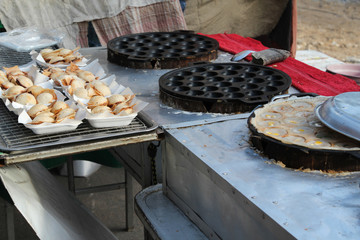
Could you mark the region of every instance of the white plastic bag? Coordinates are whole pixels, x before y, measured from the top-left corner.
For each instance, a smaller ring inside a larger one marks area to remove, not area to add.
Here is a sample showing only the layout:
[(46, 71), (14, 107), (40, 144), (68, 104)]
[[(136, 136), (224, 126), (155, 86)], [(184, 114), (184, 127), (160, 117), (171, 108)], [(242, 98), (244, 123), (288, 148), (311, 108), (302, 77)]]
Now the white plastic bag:
[(15, 29), (11, 31), (2, 33), (0, 35), (0, 45), (4, 46), (19, 52), (28, 52), (35, 49), (39, 49), (55, 45), (60, 43), (64, 36), (65, 35), (55, 30), (41, 30), (35, 27), (28, 27), (26, 28), (21, 28)]

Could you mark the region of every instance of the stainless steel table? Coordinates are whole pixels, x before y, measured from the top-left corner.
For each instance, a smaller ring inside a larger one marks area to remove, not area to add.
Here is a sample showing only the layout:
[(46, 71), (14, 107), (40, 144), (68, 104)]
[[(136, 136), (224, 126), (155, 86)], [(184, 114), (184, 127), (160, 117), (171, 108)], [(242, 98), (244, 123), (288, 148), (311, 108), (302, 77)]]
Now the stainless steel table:
[[(88, 55), (93, 59), (99, 59), (99, 63), (104, 67), (106, 73), (115, 74), (117, 82), (123, 85), (131, 88), (138, 98), (149, 103), (149, 104), (143, 111), (147, 114), (160, 126), (164, 128), (168, 125), (172, 124), (197, 120), (206, 120), (224, 116), (223, 114), (203, 113), (196, 113), (184, 111), (172, 108), (162, 104), (159, 98), (159, 92), (158, 81), (161, 76), (172, 69), (153, 70), (151, 69), (136, 69), (128, 68), (113, 64), (107, 61), (107, 49), (102, 47), (98, 48), (92, 48), (82, 49), (82, 52), (85, 56)], [(218, 57), (214, 62), (229, 62), (232, 55), (224, 52), (219, 52)]]
[[(121, 130), (115, 135), (111, 128), (107, 133), (105, 129), (99, 139), (99, 133), (95, 132), (91, 135), (88, 135), (89, 139), (81, 135), (87, 129), (82, 129), (79, 134), (77, 131), (75, 136), (67, 135), (61, 136), (55, 139), (52, 136), (48, 137), (32, 139), (26, 135), (22, 135), (24, 144), (23, 146), (7, 147), (6, 143), (4, 148), (0, 156), (0, 165), (7, 165), (62, 156), (70, 156), (74, 154), (94, 151), (104, 149), (115, 150), (113, 149), (120, 146), (161, 140), (161, 130), (157, 128), (157, 124), (150, 119), (149, 127), (143, 127), (140, 125), (129, 126), (129, 129)], [(86, 56), (92, 60), (99, 58), (107, 74), (116, 74), (119, 82), (121, 80), (116, 70), (117, 66), (107, 62), (106, 57), (106, 48), (90, 48), (82, 50)], [(3, 54), (1, 58), (0, 64), (7, 67), (25, 63), (32, 60), (23, 55), (19, 58), (18, 53), (5, 49), (1, 49)], [(147, 154), (143, 157), (142, 167), (146, 162), (146, 167), (141, 169), (141, 174), (136, 174), (140, 171), (138, 170), (132, 172), (134, 176), (139, 176), (143, 179), (147, 179), (146, 184), (150, 185), (149, 181), (151, 173), (150, 166), (147, 162)], [(7, 134), (11, 135), (13, 133), (9, 131), (10, 127), (4, 119), (1, 126), (1, 133), (5, 135), (8, 140)], [(133, 88), (134, 85), (130, 85), (120, 82), (124, 85)], [(128, 77), (133, 80), (131, 72)], [(17, 133), (23, 132), (23, 130), (19, 131), (13, 131)], [(37, 146), (31, 146), (32, 143), (39, 145)], [(14, 138), (13, 143), (19, 139)], [(11, 125), (11, 127), (16, 128), (16, 126)], [(146, 172), (146, 177), (143, 176)], [(136, 92), (138, 89), (134, 89)], [(126, 162), (122, 162), (126, 165)]]
[[(7, 119), (14, 116), (2, 116), (1, 131), (3, 142), (0, 141), (2, 147), (0, 155), (0, 164), (5, 165), (49, 158), (86, 152), (115, 147), (117, 146), (150, 141), (155, 141), (160, 139), (159, 135), (160, 133), (154, 121), (145, 116), (148, 119), (149, 127), (137, 125), (130, 128), (121, 130), (116, 134), (104, 131), (100, 133), (94, 131), (91, 135), (87, 135), (90, 130), (85, 128), (78, 132), (74, 131), (74, 137), (70, 134), (53, 138), (53, 136), (46, 136), (42, 139), (36, 138), (32, 139), (32, 134), (19, 134), (15, 131), (23, 132), (23, 129), (16, 129), (16, 123), (6, 124)], [(32, 60), (23, 53), (19, 53), (1, 48), (1, 55), (0, 67), (7, 67), (25, 63)], [(105, 51), (101, 50), (88, 48), (83, 50), (85, 55), (93, 60), (97, 57), (97, 53)], [(102, 63), (107, 73), (116, 74), (116, 72), (109, 72), (107, 66), (106, 55), (101, 56)], [(19, 146), (15, 143), (18, 140), (24, 143)], [(17, 136), (24, 137), (24, 139), (16, 139)], [(12, 135), (16, 136), (11, 140)], [(7, 144), (11, 144), (9, 148)], [(10, 128), (13, 132), (9, 131)]]
[[(305, 236), (318, 236), (298, 234), (297, 218), (293, 218), (297, 214), (291, 214), (284, 218), (278, 215), (284, 214), (281, 208), (286, 208), (285, 212), (290, 211), (291, 201), (285, 205), (279, 205), (279, 199), (275, 198), (268, 207), (267, 197), (262, 192), (257, 195), (248, 195), (247, 191), (256, 191), (265, 187), (257, 185), (264, 182), (257, 171), (265, 169), (268, 177), (272, 176), (271, 168), (281, 172), (281, 178), (274, 184), (269, 184), (271, 180), (266, 181), (267, 189), (275, 189), (275, 194), (282, 186), (279, 180), (284, 180), (285, 186), (288, 182), (283, 176), (297, 177), (302, 180), (302, 174), (294, 172), (287, 176), (288, 171), (267, 163), (259, 168), (255, 163), (263, 162), (260, 156), (250, 150), (246, 144), (239, 146), (239, 141), (244, 143), (242, 137), (247, 128), (243, 123), (248, 114), (229, 115), (201, 113), (192, 113), (174, 109), (161, 104), (159, 99), (158, 82), (159, 77), (170, 70), (142, 70), (126, 68), (107, 62), (107, 48), (89, 48), (81, 50), (83, 54), (93, 59), (97, 58), (107, 74), (115, 74), (119, 83), (132, 89), (140, 99), (150, 103), (144, 110), (166, 133), (165, 147), (162, 151), (163, 158), (167, 165), (165, 173), (165, 191), (169, 196), (173, 195), (175, 200), (184, 211), (189, 210), (190, 215), (200, 213), (192, 204), (197, 197), (207, 196), (202, 201), (201, 209), (208, 213), (218, 214), (213, 220), (216, 224), (203, 223), (197, 221), (205, 233), (213, 232), (217, 236), (218, 226), (226, 228), (233, 226), (229, 218), (223, 219), (225, 213), (231, 212), (233, 217), (235, 212), (228, 208), (232, 205), (244, 213), (245, 219), (250, 220), (244, 226), (250, 226), (249, 231), (240, 226), (237, 232), (241, 236), (253, 236), (251, 230), (265, 230), (263, 236), (267, 233), (274, 237)], [(28, 161), (62, 155), (70, 155), (75, 153), (110, 148), (114, 151), (136, 179), (145, 187), (151, 184), (151, 167), (147, 153), (149, 142), (161, 140), (161, 134), (155, 130), (145, 134), (106, 139), (61, 146), (57, 149), (51, 148), (42, 149), (38, 152), (22, 152), (0, 156), (6, 164)], [(221, 52), (216, 62), (228, 62), (231, 55)], [(305, 191), (298, 193), (307, 195), (305, 182), (311, 182), (312, 177), (294, 185), (300, 186)], [(221, 197), (224, 193), (234, 204), (225, 206)], [(184, 171), (195, 175), (187, 179), (178, 175)], [(340, 183), (335, 179), (330, 186), (333, 190), (338, 183), (343, 188), (346, 182)], [(209, 182), (204, 186), (199, 182), (189, 180), (204, 180), (197, 177), (205, 177)], [(324, 226), (316, 224), (303, 231), (313, 233), (313, 229)], [(259, 206), (257, 200), (252, 200), (254, 196), (259, 199), (265, 199), (266, 204)], [(187, 198), (190, 190), (189, 186), (196, 187), (199, 191), (192, 192), (191, 198)], [(347, 192), (356, 196), (357, 191), (353, 188)], [(234, 172), (236, 177), (229, 179), (227, 174)], [(234, 154), (234, 149), (239, 150), (241, 158), (237, 158), (239, 153)], [(315, 197), (311, 200), (316, 202), (319, 198), (315, 193)], [(289, 196), (283, 194), (282, 198), (289, 200)], [(161, 162), (161, 156), (157, 155), (157, 162)], [(239, 168), (244, 168), (247, 172), (242, 171), (238, 172)], [(319, 229), (322, 234), (327, 227)], [(258, 174), (255, 179), (251, 173)], [(268, 213), (267, 207), (274, 211)], [(294, 88), (289, 92), (297, 92)], [(315, 53), (314, 59), (319, 58)], [(217, 211), (208, 211), (209, 208)], [(234, 232), (229, 231), (228, 236)], [(321, 176), (316, 178), (326, 179)], [(209, 139), (209, 135), (215, 136)], [(181, 177), (176, 180), (176, 176)]]
[[(55, 135), (38, 137), (31, 133), (24, 133), (26, 129), (19, 127), (14, 116), (7, 116), (4, 111), (1, 115), (1, 126), (0, 155), (1, 175), (5, 181), (7, 175), (9, 176), (16, 175), (18, 170), (23, 173), (28, 169), (32, 169), (33, 175), (36, 174), (36, 169), (40, 170), (43, 168), (37, 163), (31, 163), (31, 161), (46, 159), (62, 156), (69, 156), (69, 163), (71, 163), (71, 155), (79, 153), (89, 152), (104, 149), (113, 149), (120, 146), (155, 141), (160, 141), (162, 138), (162, 132), (151, 118), (144, 121), (140, 120), (126, 128), (125, 130), (117, 129), (117, 135), (111, 130), (100, 130), (100, 134), (95, 130), (86, 129), (86, 125), (82, 130), (76, 130), (74, 134), (64, 134), (63, 138)], [(109, 184), (109, 186), (102, 186), (107, 190), (125, 188), (126, 192), (126, 221), (128, 230), (133, 228), (133, 216), (132, 182), (130, 173), (126, 172), (126, 178), (124, 183)], [(0, 67), (10, 67), (16, 65), (24, 64), (31, 60), (25, 55), (4, 49), (0, 49), (2, 54), (0, 57)], [(69, 189), (75, 193), (75, 187), (73, 179), (73, 173), (72, 164), (68, 164)], [(24, 215), (30, 222), (32, 218), (30, 213), (25, 209)], [(19, 187), (15, 180), (13, 187), (15, 191)], [(104, 228), (104, 238), (110, 232)], [(28, 182), (33, 182), (33, 176), (29, 176)], [(89, 130), (91, 132), (87, 140), (83, 135), (89, 134)], [(151, 168), (145, 168), (149, 173), (151, 176)], [(99, 233), (101, 234), (100, 229), (104, 226), (99, 226)], [(95, 223), (91, 229), (96, 229)], [(68, 204), (72, 207), (77, 204)], [(93, 222), (90, 217), (88, 221)], [(8, 122), (11, 118), (13, 122)], [(82, 214), (82, 210), (77, 211)], [(53, 228), (49, 228), (50, 233)], [(8, 183), (11, 185), (11, 179)], [(99, 191), (100, 187), (95, 190)], [(24, 137), (20, 139), (18, 136)], [(45, 187), (49, 188), (49, 184)], [(44, 214), (48, 214), (45, 210)], [(88, 216), (85, 212), (84, 216)], [(22, 144), (18, 145), (19, 141)], [(145, 165), (150, 167), (150, 164)]]
[(318, 171), (306, 172), (285, 168), (268, 159), (250, 147), (248, 141), (249, 133), (246, 122), (247, 118), (240, 118), (205, 124), (193, 123), (186, 126), (175, 126), (166, 130), (164, 153), (165, 160), (163, 190), (170, 199), (211, 239), (357, 239), (360, 235), (359, 219), (360, 213), (360, 176), (359, 172), (336, 175), (329, 175)]
[[(234, 116), (202, 121), (196, 121), (170, 125), (165, 128), (165, 143), (163, 147), (164, 169), (163, 192), (170, 199), (202, 230), (209, 239), (358, 239), (360, 235), (359, 221), (360, 217), (360, 173), (326, 174), (319, 171), (313, 171), (309, 172), (284, 168), (252, 148), (248, 143), (249, 133), (247, 125), (247, 115), (234, 115)], [(321, 53), (313, 51), (298, 52), (299, 58), (304, 62), (324, 70), (326, 65), (338, 61)]]
[[(159, 92), (158, 81), (161, 76), (172, 69), (151, 70), (153, 69), (134, 69), (120, 66), (107, 61), (107, 49), (103, 47), (93, 48), (80, 49), (85, 56), (91, 56), (91, 59), (98, 59), (100, 64), (102, 65), (106, 73), (116, 75), (116, 80), (118, 83), (131, 88), (138, 98), (150, 104), (142, 111), (146, 114), (162, 128), (166, 128), (168, 125), (187, 122), (196, 120), (203, 121), (220, 118), (227, 116), (222, 114), (204, 113), (195, 113), (178, 110), (162, 104), (159, 98)], [(154, 184), (154, 176), (152, 176), (151, 166), (149, 162), (149, 157), (147, 152), (149, 147), (149, 143), (138, 143), (140, 144), (123, 146), (112, 149), (114, 154), (119, 158), (138, 182), (144, 187)], [(161, 156), (161, 152), (157, 150), (156, 163), (156, 174), (155, 178), (160, 182), (162, 177)], [(229, 62), (232, 55), (220, 51), (216, 62)]]
[[(344, 176), (331, 176), (320, 173), (306, 173), (282, 168), (263, 157), (249, 147), (247, 141), (248, 133), (246, 123), (247, 114), (232, 115), (192, 113), (170, 108), (161, 104), (158, 95), (157, 79), (169, 70), (142, 70), (128, 69), (106, 62), (106, 49), (91, 49), (91, 55), (100, 59), (107, 72), (115, 73), (122, 84), (131, 87), (141, 99), (150, 103), (145, 110), (165, 131), (165, 140), (162, 145), (162, 157), (165, 164), (163, 176), (164, 193), (193, 221), (198, 225), (207, 236), (214, 239), (220, 238), (231, 239), (242, 237), (247, 238), (298, 238), (302, 239), (315, 238), (354, 238), (359, 235), (358, 221), (359, 193), (359, 174), (355, 173)], [(299, 60), (324, 70), (327, 64), (340, 62), (316, 51), (301, 51), (297, 53)], [(216, 62), (229, 61), (229, 55), (222, 52)], [(290, 93), (298, 91), (291, 88)]]
[[(359, 235), (358, 221), (359, 193), (359, 174), (355, 173), (344, 176), (330, 176), (319, 173), (306, 173), (282, 168), (263, 157), (250, 148), (247, 142), (248, 132), (246, 124), (247, 114), (230, 115), (195, 113), (191, 113), (170, 108), (161, 104), (158, 95), (157, 79), (168, 70), (143, 70), (127, 69), (106, 62), (106, 49), (100, 49), (91, 56), (97, 56), (107, 71), (116, 74), (119, 82), (133, 89), (141, 99), (150, 103), (145, 110), (166, 132), (162, 152), (165, 165), (163, 176), (164, 193), (172, 200), (199, 226), (206, 235), (214, 239), (221, 238), (275, 238), (298, 238), (302, 239), (315, 238), (353, 238)], [(326, 65), (338, 61), (316, 51), (300, 51), (297, 55), (299, 60), (324, 70)], [(222, 52), (216, 62), (229, 61), (229, 55)], [(290, 92), (298, 92), (291, 87)]]

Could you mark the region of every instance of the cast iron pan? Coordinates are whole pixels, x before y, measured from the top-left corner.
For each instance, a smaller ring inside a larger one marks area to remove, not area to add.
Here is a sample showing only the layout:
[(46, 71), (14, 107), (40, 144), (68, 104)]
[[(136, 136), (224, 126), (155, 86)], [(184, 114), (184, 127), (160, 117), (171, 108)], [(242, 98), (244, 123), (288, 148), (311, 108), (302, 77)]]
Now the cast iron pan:
[(268, 67), (245, 63), (206, 63), (204, 64), (199, 64), (171, 71), (161, 76), (159, 80), (160, 96), (163, 103), (174, 108), (189, 111), (199, 112), (232, 113), (247, 112), (262, 104), (267, 103), (270, 99), (276, 95), (286, 93), (291, 84), (291, 78), (285, 73), (279, 70)]
[(107, 45), (108, 51), (108, 61), (127, 67), (143, 69), (170, 69), (188, 66), (192, 62), (216, 60), (217, 56), (217, 52), (219, 44), (216, 40), (202, 35), (195, 34), (191, 31), (177, 31), (173, 32), (152, 32), (126, 35), (110, 40)]
[(274, 159), (283, 163), (287, 167), (297, 169), (302, 169), (321, 170), (329, 172), (334, 171), (338, 172), (345, 171), (360, 171), (360, 151), (350, 151), (330, 150), (306, 148), (306, 147), (290, 144), (286, 144), (258, 132), (255, 127), (251, 123), (251, 119), (255, 117), (255, 113), (253, 112), (248, 119), (248, 126), (251, 132), (250, 139), (250, 144), (251, 144), (265, 155), (271, 159)]

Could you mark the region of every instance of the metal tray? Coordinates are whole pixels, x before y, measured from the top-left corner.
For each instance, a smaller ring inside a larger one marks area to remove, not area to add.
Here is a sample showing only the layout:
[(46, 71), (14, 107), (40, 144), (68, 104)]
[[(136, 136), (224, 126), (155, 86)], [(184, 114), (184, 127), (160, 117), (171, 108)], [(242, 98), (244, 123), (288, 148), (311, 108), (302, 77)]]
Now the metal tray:
[(132, 121), (130, 125), (122, 127), (100, 128), (94, 128), (85, 120), (76, 130), (62, 133), (45, 135), (35, 135), (33, 132), (17, 122), (18, 117), (7, 109), (2, 101), (0, 104), (0, 151), (5, 152), (11, 152), (53, 146), (99, 139), (145, 133), (156, 129), (159, 126), (145, 114), (140, 112), (136, 118)]
[[(168, 72), (159, 78), (160, 97), (164, 103), (172, 107), (178, 108), (188, 111), (195, 111), (225, 113), (244, 112), (249, 111), (260, 104), (267, 103), (273, 96), (286, 93), (291, 84), (291, 78), (285, 73), (279, 70), (268, 67), (245, 63), (207, 63), (205, 64), (198, 64), (188, 67), (178, 69)], [(199, 107), (195, 108), (198, 104)]]
[(359, 106), (360, 98), (360, 92), (347, 92), (336, 96), (329, 99), (315, 109), (316, 116), (318, 117), (320, 121), (328, 127), (344, 135), (354, 139), (360, 141), (360, 104)]

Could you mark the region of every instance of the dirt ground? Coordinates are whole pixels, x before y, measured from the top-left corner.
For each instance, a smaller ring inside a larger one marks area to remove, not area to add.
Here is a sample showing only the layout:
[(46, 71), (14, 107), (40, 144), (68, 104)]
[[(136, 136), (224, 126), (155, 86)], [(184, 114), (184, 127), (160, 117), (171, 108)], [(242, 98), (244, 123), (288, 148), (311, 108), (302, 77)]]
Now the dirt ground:
[(298, 16), (297, 39), (297, 50), (317, 50), (323, 52), (328, 55), (346, 62), (360, 63), (360, 0), (297, 0)]

